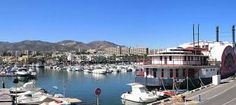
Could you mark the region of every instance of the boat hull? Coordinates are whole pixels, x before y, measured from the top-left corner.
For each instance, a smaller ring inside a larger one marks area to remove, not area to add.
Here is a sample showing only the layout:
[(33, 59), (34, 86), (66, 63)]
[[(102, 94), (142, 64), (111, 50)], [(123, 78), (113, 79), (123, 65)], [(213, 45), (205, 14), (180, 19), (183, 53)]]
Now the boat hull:
[(193, 89), (201, 86), (202, 85), (206, 85), (211, 83), (212, 82), (212, 78), (189, 78), (187, 83), (187, 79), (185, 79), (181, 82), (174, 82), (173, 79), (165, 79), (153, 78), (137, 77), (135, 78), (135, 82), (142, 84), (148, 87), (157, 87), (163, 89), (172, 89), (174, 84), (176, 86), (179, 88), (186, 89), (188, 85), (189, 90), (190, 89)]
[(159, 97), (139, 97), (142, 95), (138, 95), (134, 94), (135, 95), (128, 93), (123, 93), (121, 96), (122, 99), (125, 100), (136, 102), (141, 103), (148, 103), (156, 101), (158, 98)]

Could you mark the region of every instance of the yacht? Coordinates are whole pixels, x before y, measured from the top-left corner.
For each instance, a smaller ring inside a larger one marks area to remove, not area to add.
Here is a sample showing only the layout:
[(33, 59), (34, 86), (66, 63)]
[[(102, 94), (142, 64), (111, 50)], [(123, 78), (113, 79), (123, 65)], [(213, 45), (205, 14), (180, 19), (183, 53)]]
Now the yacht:
[(38, 92), (28, 91), (20, 95), (16, 98), (17, 103), (20, 104), (40, 104), (45, 101), (48, 97), (48, 95), (42, 92)]
[(107, 72), (107, 70), (101, 67), (96, 67), (95, 69), (91, 71), (92, 73), (99, 74), (106, 74)]
[(16, 75), (21, 76), (29, 76), (30, 74), (27, 69), (28, 68), (18, 68), (16, 72), (15, 71)]
[(28, 91), (38, 91), (42, 89), (40, 88), (35, 87), (35, 82), (33, 81), (31, 81), (26, 83), (22, 86), (20, 87), (14, 87), (10, 88), (10, 92), (13, 93), (22, 93)]
[(131, 86), (132, 91), (130, 92), (126, 92), (121, 95), (121, 99), (125, 100), (134, 101), (132, 102), (147, 103), (152, 102), (157, 100), (159, 97), (158, 95), (154, 94), (151, 92), (147, 91), (146, 87), (144, 85), (137, 83), (129, 83), (131, 84), (127, 84)]

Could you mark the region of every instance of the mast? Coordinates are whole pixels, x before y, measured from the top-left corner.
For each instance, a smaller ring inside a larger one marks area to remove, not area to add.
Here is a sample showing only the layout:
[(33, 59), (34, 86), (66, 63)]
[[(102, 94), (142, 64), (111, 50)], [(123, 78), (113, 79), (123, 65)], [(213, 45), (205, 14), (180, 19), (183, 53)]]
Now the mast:
[(233, 25), (232, 28), (232, 42), (234, 48), (235, 46), (235, 25)]
[(193, 36), (193, 49), (195, 46), (195, 29), (194, 31), (195, 25), (193, 23), (193, 34), (192, 32)]
[(198, 30), (197, 36), (198, 38), (198, 48), (200, 48), (199, 43), (199, 33), (200, 35), (199, 30), (200, 25), (198, 24), (197, 30)]
[(219, 42), (219, 26), (217, 26), (216, 29), (216, 42)]

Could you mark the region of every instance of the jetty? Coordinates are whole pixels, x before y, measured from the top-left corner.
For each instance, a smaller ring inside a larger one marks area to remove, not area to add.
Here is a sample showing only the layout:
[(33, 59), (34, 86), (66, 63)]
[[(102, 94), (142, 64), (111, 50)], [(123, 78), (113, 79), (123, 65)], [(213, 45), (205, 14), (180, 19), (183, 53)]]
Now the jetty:
[(1, 88), (0, 91), (0, 105), (12, 105), (13, 100), (12, 102), (12, 96), (11, 98), (9, 89)]
[[(150, 103), (147, 105), (160, 105), (158, 104), (171, 105), (175, 104), (178, 105), (235, 105), (236, 101), (236, 79), (232, 77), (230, 77), (220, 81), (220, 84), (217, 85), (211, 84), (206, 85), (190, 91), (188, 91), (182, 94), (170, 97), (165, 99)], [(181, 98), (179, 97), (184, 96), (184, 100), (181, 100), (181, 101), (177, 98)]]

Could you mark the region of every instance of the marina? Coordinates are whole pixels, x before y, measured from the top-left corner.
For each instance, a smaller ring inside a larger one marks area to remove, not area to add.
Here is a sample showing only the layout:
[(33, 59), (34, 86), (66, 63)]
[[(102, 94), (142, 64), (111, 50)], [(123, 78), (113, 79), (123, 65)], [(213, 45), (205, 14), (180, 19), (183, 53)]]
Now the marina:
[[(83, 102), (81, 103), (87, 105), (96, 104), (96, 96), (94, 92), (97, 87), (101, 88), (102, 92), (100, 96), (100, 100), (101, 105), (108, 105), (112, 102), (115, 105), (120, 105), (121, 103), (120, 95), (124, 92), (128, 90), (130, 90), (130, 86), (125, 85), (131, 82), (134, 82), (134, 76), (135, 78), (134, 72), (121, 73), (101, 74), (97, 74), (74, 71), (69, 71), (69, 72), (65, 70), (60, 71), (50, 70), (38, 70), (37, 78), (35, 83), (37, 88), (38, 87), (42, 88), (48, 91), (49, 93), (54, 94), (59, 93), (64, 95), (67, 97), (79, 98)], [(14, 78), (10, 77), (1, 77), (0, 81), (1, 80), (4, 80), (6, 84), (4, 85), (9, 88), (16, 85), (13, 82)], [(19, 84), (24, 84), (20, 82), (19, 82)], [(119, 87), (121, 88), (116, 88)]]

